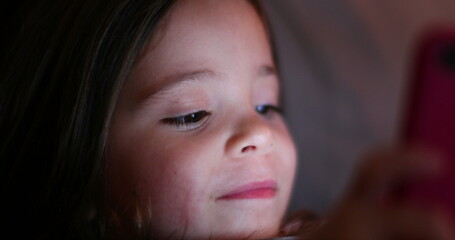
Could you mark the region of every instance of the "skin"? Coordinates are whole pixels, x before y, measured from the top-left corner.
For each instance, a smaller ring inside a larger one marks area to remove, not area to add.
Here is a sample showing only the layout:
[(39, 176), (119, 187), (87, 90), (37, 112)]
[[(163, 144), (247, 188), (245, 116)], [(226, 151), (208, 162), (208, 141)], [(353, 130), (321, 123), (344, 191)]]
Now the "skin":
[[(144, 50), (126, 82), (115, 109), (109, 135), (108, 155), (107, 191), (110, 206), (116, 209), (122, 221), (131, 223), (150, 216), (151, 229), (156, 236), (161, 237), (204, 239), (241, 238), (260, 238), (273, 236), (277, 234), (289, 200), (296, 164), (296, 151), (282, 116), (268, 105), (277, 106), (279, 97), (279, 81), (277, 77), (269, 43), (264, 25), (254, 8), (246, 1), (227, 1), (185, 0), (177, 3), (160, 30)], [(258, 182), (276, 186), (261, 194), (243, 198), (223, 199), (228, 195), (245, 185)], [(256, 111), (257, 106), (269, 109), (265, 112)], [(189, 117), (191, 113), (196, 113), (194, 120)]]

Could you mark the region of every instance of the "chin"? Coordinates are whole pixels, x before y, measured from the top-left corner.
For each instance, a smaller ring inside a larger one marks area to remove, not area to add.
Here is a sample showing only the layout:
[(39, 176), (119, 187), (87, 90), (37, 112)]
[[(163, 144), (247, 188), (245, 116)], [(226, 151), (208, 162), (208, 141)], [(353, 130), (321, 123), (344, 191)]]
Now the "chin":
[(187, 239), (211, 239), (222, 240), (245, 239), (262, 239), (276, 237), (278, 234), (279, 228), (273, 229), (261, 229), (256, 226), (255, 228), (238, 230), (240, 229), (225, 229), (221, 232), (209, 232), (197, 234), (190, 234), (188, 233), (182, 238)]
[(210, 239), (259, 239), (273, 237), (277, 235), (279, 231), (281, 222), (279, 219), (275, 220), (263, 221), (257, 219), (252, 220), (248, 219), (240, 219), (234, 223), (230, 224), (221, 224), (214, 228), (218, 231), (213, 231), (210, 236)]

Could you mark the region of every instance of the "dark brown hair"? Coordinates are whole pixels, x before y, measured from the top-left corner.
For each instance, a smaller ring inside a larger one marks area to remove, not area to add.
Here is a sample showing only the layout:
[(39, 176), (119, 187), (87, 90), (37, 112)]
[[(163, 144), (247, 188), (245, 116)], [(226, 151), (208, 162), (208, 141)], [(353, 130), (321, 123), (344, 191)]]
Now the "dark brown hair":
[(108, 124), (120, 89), (136, 56), (158, 23), (169, 10), (174, 0), (75, 0), (61, 1), (44, 0), (25, 2), (17, 12), (26, 17), (15, 23), (17, 27), (12, 33), (1, 68), (0, 98), (0, 170), (2, 201), (2, 218), (8, 221), (4, 227), (3, 235), (23, 239), (38, 238), (81, 239), (102, 238), (105, 223), (99, 213), (103, 190), (104, 154)]

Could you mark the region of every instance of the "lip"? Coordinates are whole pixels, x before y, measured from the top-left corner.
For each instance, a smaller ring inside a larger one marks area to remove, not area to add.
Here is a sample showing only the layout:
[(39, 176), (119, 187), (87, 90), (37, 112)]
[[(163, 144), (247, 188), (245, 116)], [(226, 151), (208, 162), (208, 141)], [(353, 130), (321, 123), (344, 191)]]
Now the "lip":
[(275, 197), (277, 190), (277, 183), (273, 180), (267, 180), (261, 181), (251, 182), (240, 186), (220, 197), (216, 200), (232, 200), (253, 199), (267, 199)]

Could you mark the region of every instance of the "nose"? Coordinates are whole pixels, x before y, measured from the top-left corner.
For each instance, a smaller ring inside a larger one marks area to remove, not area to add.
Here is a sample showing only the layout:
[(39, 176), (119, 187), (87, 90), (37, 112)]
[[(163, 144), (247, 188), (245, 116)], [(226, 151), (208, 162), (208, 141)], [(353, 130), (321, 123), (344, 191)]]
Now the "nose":
[(267, 122), (263, 119), (255, 112), (251, 112), (249, 115), (242, 118), (234, 125), (232, 133), (229, 137), (226, 143), (226, 153), (229, 157), (234, 158), (239, 158), (245, 156), (266, 154), (272, 150), (274, 146), (274, 138), (272, 130)]

